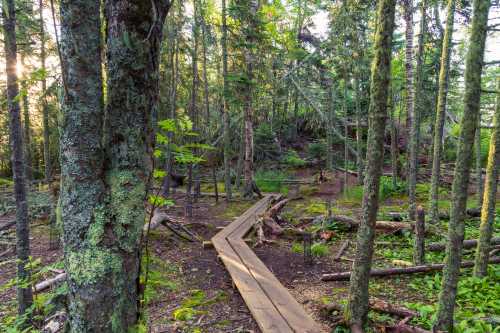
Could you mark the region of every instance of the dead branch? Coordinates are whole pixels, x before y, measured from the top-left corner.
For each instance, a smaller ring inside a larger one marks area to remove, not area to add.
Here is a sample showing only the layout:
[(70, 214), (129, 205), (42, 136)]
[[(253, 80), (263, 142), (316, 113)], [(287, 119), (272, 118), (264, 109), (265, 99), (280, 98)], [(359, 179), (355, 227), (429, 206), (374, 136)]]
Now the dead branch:
[[(401, 268), (397, 268), (377, 269), (371, 270), (370, 276), (375, 277), (389, 276), (396, 275), (406, 274), (421, 273), (425, 273), (442, 270), (445, 264), (430, 264), (428, 265), (424, 265)], [(321, 278), (322, 281), (346, 281), (350, 279), (351, 273), (352, 272), (348, 271), (347, 272), (323, 274)], [(469, 268), (474, 266), (474, 261), (465, 261), (467, 262), (462, 262), (461, 267), (464, 268)], [(489, 260), (489, 264), (500, 264), (500, 257), (494, 257)]]
[(349, 240), (345, 240), (339, 249), (337, 253), (334, 258), (335, 261), (339, 261), (342, 256), (344, 252), (347, 248), (349, 244)]
[(50, 279), (48, 279), (39, 283), (37, 283), (34, 287), (34, 293), (38, 293), (47, 289), (56, 284), (65, 280), (66, 280), (67, 274), (65, 273), (61, 273)]

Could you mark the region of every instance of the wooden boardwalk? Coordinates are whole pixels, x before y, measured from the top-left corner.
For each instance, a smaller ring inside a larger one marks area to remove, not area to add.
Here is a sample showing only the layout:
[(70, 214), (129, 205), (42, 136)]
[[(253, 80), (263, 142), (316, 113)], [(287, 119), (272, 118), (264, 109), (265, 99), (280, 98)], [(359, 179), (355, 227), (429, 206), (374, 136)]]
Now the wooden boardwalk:
[(219, 255), (230, 274), (235, 284), (260, 328), (263, 333), (273, 332), (286, 333), (290, 332), (297, 333), (318, 333), (322, 331), (319, 327), (305, 311), (302, 307), (246, 244), (242, 239), (255, 223), (258, 216), (264, 212), (275, 197), (275, 195), (266, 195), (237, 219), (212, 238), (212, 242)]

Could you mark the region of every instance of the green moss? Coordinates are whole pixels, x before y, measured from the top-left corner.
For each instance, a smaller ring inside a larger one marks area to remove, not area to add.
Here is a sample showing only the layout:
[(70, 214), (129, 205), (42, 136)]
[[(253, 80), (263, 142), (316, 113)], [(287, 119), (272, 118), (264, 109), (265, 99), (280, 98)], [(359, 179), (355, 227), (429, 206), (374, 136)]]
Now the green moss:
[(82, 251), (74, 252), (69, 252), (67, 256), (67, 264), (73, 281), (80, 286), (91, 285), (99, 282), (111, 273), (116, 273), (121, 270), (122, 260), (119, 256), (113, 253), (109, 250), (95, 247), (91, 247)]

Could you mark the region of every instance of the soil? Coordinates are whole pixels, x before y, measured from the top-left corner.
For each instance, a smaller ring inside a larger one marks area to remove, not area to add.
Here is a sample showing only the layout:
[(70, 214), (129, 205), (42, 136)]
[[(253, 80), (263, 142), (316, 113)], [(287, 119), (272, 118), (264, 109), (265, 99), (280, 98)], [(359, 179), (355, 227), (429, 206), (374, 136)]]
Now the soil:
[[(170, 269), (168, 276), (177, 287), (158, 288), (147, 309), (150, 332), (260, 332), (237, 290), (233, 286), (230, 277), (213, 248), (203, 248), (201, 240), (210, 240), (218, 231), (217, 227), (224, 227), (251, 206), (252, 202), (245, 201), (226, 203), (222, 198), (217, 204), (213, 197), (202, 197), (193, 206), (194, 216), (190, 219), (184, 218), (183, 202), (184, 194), (178, 193), (174, 195), (176, 205), (168, 210), (168, 214), (175, 216), (186, 225), (188, 229), (199, 237), (199, 241), (191, 242), (180, 239), (163, 227), (152, 231), (149, 243), (150, 255)], [(327, 256), (314, 258), (312, 263), (306, 263), (304, 255), (291, 251), (292, 241), (277, 238), (274, 243), (253, 248), (258, 256), (314, 319), (324, 327), (325, 332), (330, 331), (333, 326), (331, 319), (321, 314), (320, 306), (325, 300), (332, 299), (339, 303), (346, 298), (348, 282), (322, 282), (320, 278), (321, 274), (349, 270), (352, 263), (355, 234), (335, 234)], [(41, 260), (43, 266), (62, 260), (62, 250), (49, 248), (48, 226), (42, 225), (32, 229), (31, 248), (33, 258)], [(320, 184), (308, 199), (324, 200), (337, 198), (343, 191), (343, 172), (326, 173), (328, 181)], [(412, 295), (397, 286), (406, 284), (409, 278), (404, 277), (396, 280), (396, 287), (391, 280), (387, 280), (387, 287), (371, 294), (392, 301), (400, 301), (404, 298), (409, 299), (418, 299), (419, 295)], [(196, 307), (193, 317), (187, 320), (174, 320), (177, 311), (183, 308), (194, 292), (202, 290), (206, 300), (213, 300)], [(12, 253), (0, 258), (0, 287), (15, 276), (15, 264)], [(15, 288), (1, 288), (0, 295), (0, 317), (12, 309), (12, 303), (15, 297)], [(340, 261), (334, 261), (333, 257), (345, 239), (351, 238), (351, 244)], [(296, 176), (306, 180), (316, 176), (317, 170), (303, 169)], [(348, 186), (356, 185), (356, 177), (349, 175)], [(47, 272), (40, 279), (51, 277), (53, 273)]]

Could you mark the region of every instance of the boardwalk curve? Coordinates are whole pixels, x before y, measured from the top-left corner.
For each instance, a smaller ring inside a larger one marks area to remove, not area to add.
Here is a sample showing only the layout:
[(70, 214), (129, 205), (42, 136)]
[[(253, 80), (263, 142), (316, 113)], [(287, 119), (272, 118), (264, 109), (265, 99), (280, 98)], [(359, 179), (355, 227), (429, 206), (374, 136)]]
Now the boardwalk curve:
[(256, 222), (257, 217), (265, 211), (277, 195), (270, 194), (265, 196), (233, 222), (212, 238), (212, 243), (230, 274), (233, 281), (257, 323), (263, 333), (318, 333), (322, 331), (319, 327), (287, 290), (270, 271), (243, 240), (243, 238)]

